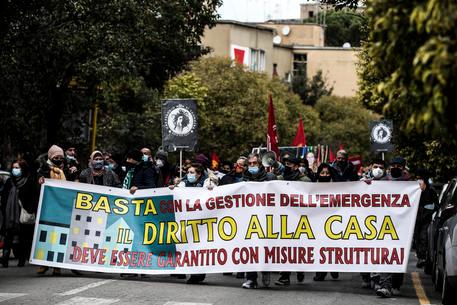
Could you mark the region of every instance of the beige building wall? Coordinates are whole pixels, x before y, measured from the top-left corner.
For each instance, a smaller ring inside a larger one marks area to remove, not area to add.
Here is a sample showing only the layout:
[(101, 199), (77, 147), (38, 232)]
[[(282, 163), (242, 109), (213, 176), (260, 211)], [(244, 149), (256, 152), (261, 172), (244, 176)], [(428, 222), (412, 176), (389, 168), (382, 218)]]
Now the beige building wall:
[(292, 57), (292, 49), (287, 47), (275, 46), (273, 50), (273, 64), (277, 63), (277, 69), (278, 77), (281, 79), (286, 79), (286, 80), (290, 79), (291, 75), (293, 55)]
[(357, 57), (358, 49), (330, 48), (296, 48), (293, 52), (300, 54), (307, 53), (307, 76), (310, 78), (316, 74), (321, 69), (326, 80), (328, 85), (333, 86), (333, 95), (350, 97), (355, 96), (357, 89), (357, 79), (356, 66), (358, 59)]
[[(299, 44), (297, 45), (319, 46), (323, 47), (325, 39), (324, 38), (324, 29), (321, 25), (315, 24), (305, 24), (283, 23), (263, 23), (260, 25), (271, 28), (275, 30), (275, 35), (281, 36), (281, 44), (286, 45), (292, 45)], [(284, 35), (283, 29), (284, 31), (287, 27), (288, 31), (288, 35)]]
[(219, 22), (214, 28), (205, 30), (205, 31), (202, 41), (203, 46), (212, 48), (212, 52), (208, 56), (221, 56), (231, 58), (231, 49), (233, 45), (248, 49), (246, 56), (250, 56), (250, 50), (261, 50), (265, 52), (265, 66), (263, 72), (270, 76), (273, 74), (273, 30), (269, 28), (229, 21), (230, 22)]

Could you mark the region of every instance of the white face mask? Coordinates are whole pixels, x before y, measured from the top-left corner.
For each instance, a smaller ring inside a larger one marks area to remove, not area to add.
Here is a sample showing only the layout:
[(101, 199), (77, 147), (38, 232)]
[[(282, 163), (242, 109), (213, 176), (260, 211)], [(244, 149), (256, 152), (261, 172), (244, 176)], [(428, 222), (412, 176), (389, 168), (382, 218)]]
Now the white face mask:
[(164, 164), (163, 160), (159, 159), (157, 159), (156, 162), (157, 167), (159, 167), (159, 168), (164, 166)]
[(307, 160), (310, 167), (312, 167), (315, 161), (315, 158), (313, 153), (308, 153), (306, 157)]
[(382, 177), (384, 173), (383, 169), (378, 168), (374, 168), (373, 170), (372, 168), (372, 174), (373, 178), (378, 179)]

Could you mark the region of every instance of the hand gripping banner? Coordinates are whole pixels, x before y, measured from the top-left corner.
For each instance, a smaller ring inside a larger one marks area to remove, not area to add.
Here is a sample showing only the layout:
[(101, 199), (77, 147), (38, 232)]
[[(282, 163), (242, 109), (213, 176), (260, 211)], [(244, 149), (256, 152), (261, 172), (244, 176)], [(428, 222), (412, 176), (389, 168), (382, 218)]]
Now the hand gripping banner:
[(90, 271), (153, 274), (192, 273), (213, 273), (247, 271), (329, 271), (352, 272), (406, 272), (420, 193), (417, 182), (374, 181), (369, 185), (364, 182), (318, 183), (289, 182), (283, 181), (238, 183), (209, 190), (205, 188), (187, 188), (138, 190), (133, 196), (126, 190), (48, 179), (42, 188), (32, 251), (31, 264)]

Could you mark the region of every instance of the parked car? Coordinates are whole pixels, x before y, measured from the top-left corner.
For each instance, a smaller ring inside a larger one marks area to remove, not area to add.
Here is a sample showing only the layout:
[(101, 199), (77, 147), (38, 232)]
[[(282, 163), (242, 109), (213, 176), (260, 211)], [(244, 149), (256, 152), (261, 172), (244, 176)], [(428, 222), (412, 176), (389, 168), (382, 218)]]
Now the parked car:
[[(436, 255), (435, 251), (436, 247), (436, 241), (438, 233), (438, 229), (442, 226), (442, 219), (438, 215), (440, 214), (440, 210), (433, 214), (431, 223), (429, 225), (427, 231), (428, 241), (428, 245), (426, 261), (424, 268), (424, 272), (427, 274), (432, 274)], [(449, 186), (449, 182), (443, 185), (440, 193), (438, 201), (440, 204), (444, 195)]]
[(433, 239), (429, 239), (429, 248), (432, 251), (430, 257), (433, 262), (433, 268), (432, 277), (436, 290), (442, 291), (442, 300), (443, 304), (453, 304), (457, 298), (457, 178), (453, 178), (441, 198), (439, 210), (436, 214), (429, 228), (429, 232)]

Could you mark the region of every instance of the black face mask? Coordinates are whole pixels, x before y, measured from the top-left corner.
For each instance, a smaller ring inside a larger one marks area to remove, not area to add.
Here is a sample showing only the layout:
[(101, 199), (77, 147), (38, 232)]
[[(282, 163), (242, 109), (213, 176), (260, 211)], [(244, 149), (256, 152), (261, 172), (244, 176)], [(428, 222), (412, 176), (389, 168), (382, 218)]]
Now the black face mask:
[(348, 162), (349, 161), (337, 161), (337, 163), (338, 167), (343, 168), (345, 168), (347, 166)]
[(51, 160), (51, 161), (55, 166), (59, 167), (63, 164), (63, 160)]
[(402, 175), (402, 169), (400, 168), (391, 168), (390, 172), (392, 177), (395, 178), (400, 178)]
[(331, 180), (331, 176), (318, 176), (318, 182), (330, 182)]
[(292, 167), (286, 166), (285, 165), (284, 174), (285, 175), (287, 176), (292, 174), (293, 172), (294, 174), (294, 169), (293, 171)]

